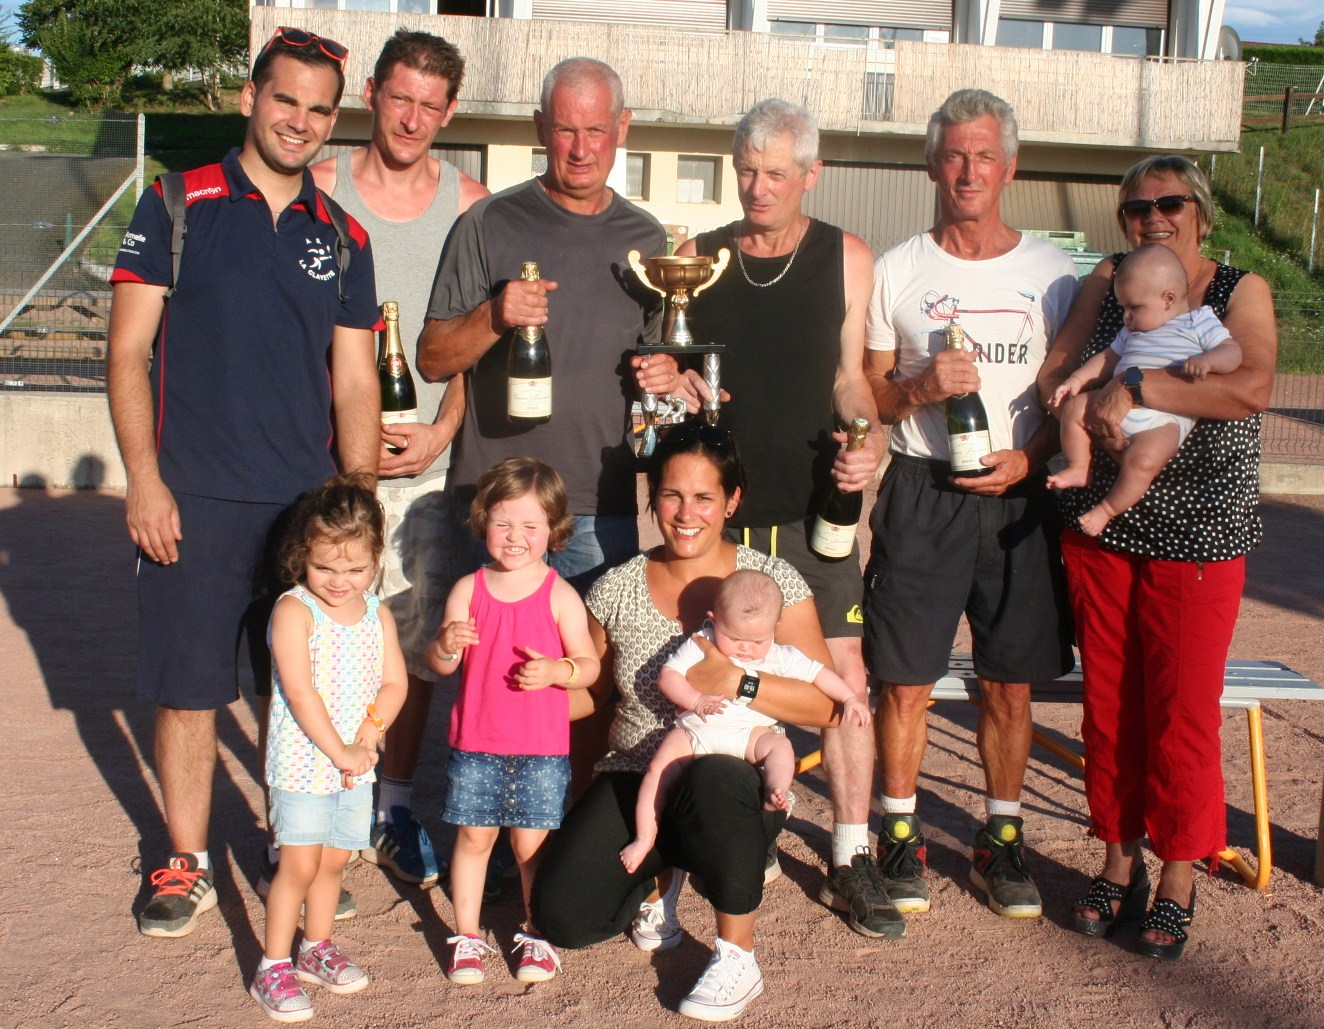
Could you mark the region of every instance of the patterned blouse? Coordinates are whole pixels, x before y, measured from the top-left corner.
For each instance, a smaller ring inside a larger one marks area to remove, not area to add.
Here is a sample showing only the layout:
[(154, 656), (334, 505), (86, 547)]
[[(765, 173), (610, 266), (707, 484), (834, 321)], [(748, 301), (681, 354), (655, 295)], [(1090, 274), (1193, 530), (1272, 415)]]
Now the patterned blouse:
[[(1263, 536), (1257, 509), (1259, 496), (1260, 414), (1233, 421), (1200, 418), (1184, 443), (1136, 505), (1110, 521), (1099, 540), (1110, 548), (1148, 558), (1200, 562), (1237, 559), (1259, 544)], [(1118, 465), (1096, 442), (1091, 453), (1092, 482), (1088, 486), (1060, 492), (1059, 503), (1065, 524), (1072, 528), (1081, 514), (1099, 503), (1117, 478)], [(1111, 289), (1103, 303), (1097, 326), (1082, 354), (1081, 363), (1110, 345), (1123, 325), (1123, 313)], [(1219, 263), (1203, 300), (1223, 320), (1230, 296), (1245, 272)], [(1113, 255), (1114, 268), (1124, 255)]]
[[(351, 744), (366, 714), (366, 706), (374, 701), (382, 682), (384, 662), (383, 630), (378, 612), (379, 597), (365, 592), (366, 611), (353, 625), (342, 625), (323, 612), (312, 595), (300, 584), (281, 596), (294, 596), (308, 607), (314, 623), (308, 642), (313, 684), (343, 742)], [(344, 789), (341, 774), (330, 759), (300, 728), (288, 705), (278, 669), (273, 669), (273, 688), (270, 706), (266, 774), (269, 786), (290, 792), (320, 795), (338, 793)], [(376, 781), (372, 770), (355, 780), (358, 784)]]
[[(591, 588), (585, 604), (605, 629), (614, 655), (614, 676), (621, 698), (609, 731), (609, 751), (595, 766), (598, 772), (613, 771), (645, 772), (664, 735), (674, 724), (675, 706), (658, 690), (657, 679), (665, 663), (688, 638), (678, 621), (666, 618), (653, 603), (646, 579), (647, 552), (603, 574)], [(813, 596), (802, 576), (788, 562), (739, 545), (736, 558), (736, 568), (764, 571), (778, 583), (784, 595), (784, 608)]]

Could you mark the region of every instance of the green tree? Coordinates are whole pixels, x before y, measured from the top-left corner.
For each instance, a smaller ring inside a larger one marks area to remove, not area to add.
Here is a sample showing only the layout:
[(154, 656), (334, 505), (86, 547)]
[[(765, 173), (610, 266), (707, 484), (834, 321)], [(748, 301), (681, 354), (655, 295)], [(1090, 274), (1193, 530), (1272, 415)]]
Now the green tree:
[(151, 40), (146, 46), (146, 62), (169, 73), (192, 69), (202, 73), (204, 87), (203, 96), (209, 109), (216, 110), (220, 103), (221, 75), (225, 70), (243, 68), (248, 44), (249, 9), (246, 0), (167, 0), (152, 9), (152, 23), (143, 26), (144, 35)]
[(97, 107), (111, 106), (120, 101), (123, 83), (133, 66), (141, 62), (144, 55), (143, 40), (138, 28), (142, 23), (142, 13), (147, 7), (145, 0), (29, 0), (19, 9), (18, 22), (25, 45), (42, 51), (50, 62), (57, 78), (69, 86), (74, 102), (83, 105)]
[(1322, 20), (1316, 31), (1313, 41), (1299, 37), (1299, 44), (1304, 45), (1312, 45), (1318, 47), (1324, 47), (1324, 20)]

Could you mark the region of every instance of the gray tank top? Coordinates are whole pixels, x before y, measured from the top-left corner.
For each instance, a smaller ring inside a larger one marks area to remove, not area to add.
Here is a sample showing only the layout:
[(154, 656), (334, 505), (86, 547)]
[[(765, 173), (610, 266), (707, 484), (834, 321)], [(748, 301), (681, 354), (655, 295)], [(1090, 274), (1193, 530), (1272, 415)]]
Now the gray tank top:
[[(438, 412), (448, 384), (426, 382), (417, 371), (417, 340), (422, 328), (441, 249), (459, 212), (459, 172), (453, 165), (441, 160), (438, 189), (430, 206), (419, 217), (407, 222), (386, 221), (368, 209), (356, 190), (350, 166), (350, 150), (337, 155), (336, 184), (331, 196), (363, 225), (371, 239), (378, 303), (393, 299), (399, 302), (401, 338), (407, 353), (412, 354), (411, 365), (416, 386), (420, 421), (431, 422)], [(449, 446), (426, 471), (416, 477), (383, 480), (383, 486), (418, 486), (442, 476), (450, 465), (451, 450)]]

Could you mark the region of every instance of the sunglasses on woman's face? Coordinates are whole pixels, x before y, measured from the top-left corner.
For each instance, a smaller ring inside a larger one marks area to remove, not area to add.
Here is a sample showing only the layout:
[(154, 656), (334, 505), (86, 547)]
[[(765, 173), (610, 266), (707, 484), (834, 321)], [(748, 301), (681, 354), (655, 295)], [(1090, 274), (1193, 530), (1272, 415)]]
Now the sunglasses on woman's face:
[(719, 450), (731, 445), (731, 432), (727, 429), (711, 425), (701, 419), (691, 419), (686, 421), (663, 426), (659, 429), (658, 440), (659, 445), (678, 447), (692, 444), (696, 439), (705, 446), (715, 450)]
[(301, 47), (316, 44), (323, 54), (337, 62), (343, 72), (349, 52), (347, 47), (336, 41), (299, 28), (281, 26), (276, 29), (273, 35), (259, 54), (259, 58), (278, 40), (290, 46)]
[(1168, 195), (1152, 199), (1131, 199), (1120, 203), (1119, 211), (1129, 217), (1140, 219), (1146, 216), (1152, 208), (1156, 208), (1162, 214), (1166, 216), (1177, 213), (1189, 202), (1194, 201), (1194, 196), (1188, 194), (1184, 195)]

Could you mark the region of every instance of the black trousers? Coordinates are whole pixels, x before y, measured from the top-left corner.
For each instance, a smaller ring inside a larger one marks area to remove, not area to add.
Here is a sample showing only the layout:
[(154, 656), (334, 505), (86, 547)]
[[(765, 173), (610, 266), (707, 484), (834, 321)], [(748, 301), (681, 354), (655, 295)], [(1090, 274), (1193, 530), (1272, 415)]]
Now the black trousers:
[(618, 852), (634, 838), (634, 812), (642, 775), (620, 772), (600, 774), (567, 815), (542, 860), (530, 899), (534, 923), (553, 945), (573, 949), (589, 946), (625, 932), (653, 886), (653, 879), (667, 867), (680, 867), (701, 877), (713, 907), (724, 914), (741, 915), (756, 911), (761, 902), (767, 851), (785, 823), (786, 813), (763, 811), (761, 778), (758, 770), (738, 758), (709, 755), (695, 760), (672, 789), (654, 848), (633, 874), (625, 871)]

